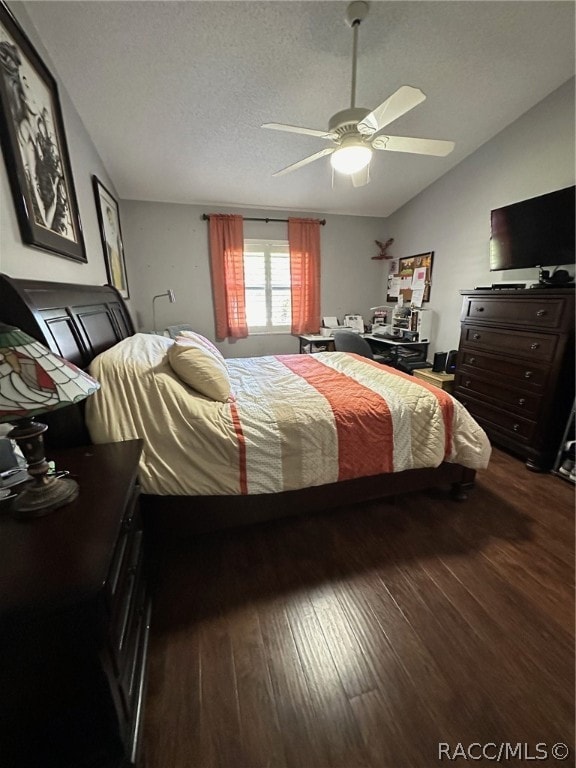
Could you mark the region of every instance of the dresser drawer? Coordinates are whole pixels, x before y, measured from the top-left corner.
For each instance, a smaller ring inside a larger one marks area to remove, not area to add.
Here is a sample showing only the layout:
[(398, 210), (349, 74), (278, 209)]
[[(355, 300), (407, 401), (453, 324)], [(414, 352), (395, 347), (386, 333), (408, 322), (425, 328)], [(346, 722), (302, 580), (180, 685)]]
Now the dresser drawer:
[(150, 611), (150, 604), (146, 597), (146, 589), (142, 580), (138, 589), (133, 613), (131, 617), (123, 666), (119, 676), (119, 686), (128, 719), (133, 710), (134, 698), (136, 693), (144, 645), (149, 627)]
[(131, 541), (133, 522), (138, 513), (138, 504), (140, 492), (139, 486), (134, 485), (131, 491), (130, 496), (123, 519), (121, 523), (121, 530), (116, 545), (107, 581), (106, 587), (107, 599), (110, 606), (113, 602), (120, 585), (127, 556), (127, 549)]
[(512, 386), (506, 386), (511, 381), (504, 379), (497, 381), (493, 379), (485, 379), (480, 376), (468, 374), (467, 372), (462, 372), (457, 375), (456, 383), (458, 396), (462, 398), (469, 396), (473, 398), (478, 397), (498, 407), (505, 408), (529, 419), (536, 419), (543, 399), (542, 395), (520, 391)]
[(549, 368), (541, 365), (532, 365), (531, 362), (518, 361), (512, 358), (495, 356), (490, 353), (477, 350), (470, 350), (464, 346), (460, 353), (459, 370), (463, 375), (477, 373), (486, 375), (493, 374), (508, 378), (517, 386), (527, 390), (539, 391), (545, 386), (548, 376)]
[(463, 320), (467, 321), (478, 322), (510, 326), (527, 327), (538, 329), (555, 330), (561, 328), (565, 304), (565, 300), (561, 298), (553, 299), (535, 298), (526, 298), (511, 300), (505, 297), (471, 297), (464, 303)]
[(120, 585), (113, 604), (110, 626), (110, 634), (114, 663), (118, 673), (122, 672), (129, 636), (129, 628), (133, 612), (135, 608), (135, 601), (138, 588), (141, 578), (143, 555), (143, 530), (135, 530), (130, 542), (127, 548), (120, 579)]
[(465, 325), (462, 330), (461, 344), (471, 349), (482, 349), (523, 358), (529, 361), (552, 361), (558, 341), (556, 336), (545, 334), (514, 332), (505, 329), (499, 330), (478, 326), (471, 326)]
[(494, 431), (513, 437), (516, 441), (528, 444), (532, 437), (536, 426), (535, 422), (510, 413), (497, 407), (466, 396), (458, 392), (458, 398), (474, 418), (489, 432)]

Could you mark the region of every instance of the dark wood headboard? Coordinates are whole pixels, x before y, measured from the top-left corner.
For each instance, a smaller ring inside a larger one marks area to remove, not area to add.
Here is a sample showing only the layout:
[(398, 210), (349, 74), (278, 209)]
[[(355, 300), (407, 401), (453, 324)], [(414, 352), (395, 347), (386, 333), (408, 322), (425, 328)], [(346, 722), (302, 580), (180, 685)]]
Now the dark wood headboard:
[[(15, 326), (46, 345), (50, 350), (82, 368), (87, 368), (94, 357), (134, 333), (133, 323), (122, 298), (116, 289), (110, 286), (96, 286), (48, 282), (13, 278), (0, 273), (0, 322)], [(41, 418), (50, 426), (47, 438), (52, 445), (63, 446), (86, 443), (88, 439), (83, 420), (81, 408), (72, 406)]]
[(95, 356), (135, 332), (132, 321), (120, 294), (111, 286), (95, 286), (47, 282), (12, 278), (0, 273), (0, 321), (17, 327), (43, 343), (54, 352), (81, 367), (86, 368)]

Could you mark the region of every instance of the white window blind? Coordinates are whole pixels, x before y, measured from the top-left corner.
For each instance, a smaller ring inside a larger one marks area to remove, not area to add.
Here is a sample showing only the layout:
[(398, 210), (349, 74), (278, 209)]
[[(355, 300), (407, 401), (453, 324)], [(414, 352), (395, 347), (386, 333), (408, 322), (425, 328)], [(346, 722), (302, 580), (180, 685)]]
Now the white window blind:
[(282, 333), (289, 332), (291, 327), (291, 302), (289, 248), (287, 241), (267, 240), (244, 240), (244, 270), (247, 322), (250, 333)]

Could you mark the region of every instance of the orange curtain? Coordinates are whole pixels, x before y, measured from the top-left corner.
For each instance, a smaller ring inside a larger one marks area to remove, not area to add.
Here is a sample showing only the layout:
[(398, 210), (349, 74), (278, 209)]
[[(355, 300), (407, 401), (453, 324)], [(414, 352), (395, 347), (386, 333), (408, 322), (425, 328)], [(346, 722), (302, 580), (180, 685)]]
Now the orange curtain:
[(209, 231), (212, 281), (217, 339), (234, 338), (243, 338), (248, 336), (248, 329), (246, 319), (243, 250), (243, 217), (235, 215), (210, 214), (209, 223)]
[(288, 232), (290, 260), (292, 314), (292, 334), (317, 333), (320, 327), (320, 225), (319, 220), (288, 218)]

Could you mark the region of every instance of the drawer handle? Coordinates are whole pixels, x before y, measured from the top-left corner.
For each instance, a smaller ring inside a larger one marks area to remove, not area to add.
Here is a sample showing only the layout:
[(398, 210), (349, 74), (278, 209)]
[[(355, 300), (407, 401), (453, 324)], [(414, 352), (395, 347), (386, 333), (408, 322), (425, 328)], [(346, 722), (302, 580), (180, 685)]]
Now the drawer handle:
[(515, 432), (519, 431), (520, 427), (520, 425), (516, 423), (517, 424), (514, 424), (512, 428)]
[(470, 356), (469, 361), (470, 364), (474, 364), (476, 362), (476, 358), (472, 357), (471, 358)]
[(475, 309), (475, 311), (480, 312), (484, 311), (484, 307), (482, 306), (476, 306)]
[(531, 350), (536, 350), (540, 347), (540, 343), (536, 342), (534, 343), (532, 343), (530, 347)]
[(542, 317), (546, 315), (548, 313), (546, 309), (541, 309), (536, 312), (536, 316), (538, 317)]
[(526, 399), (524, 398), (519, 398), (518, 403), (521, 406), (525, 405), (526, 401)]
[(473, 339), (475, 340), (479, 340), (481, 337), (481, 335), (477, 333), (473, 334)]
[(524, 375), (524, 378), (528, 379), (532, 378), (533, 374), (533, 372), (531, 371), (526, 371)]
[(125, 532), (129, 531), (132, 525), (133, 520), (133, 516), (130, 517), (125, 519), (122, 524), (122, 528), (123, 532)]
[(464, 384), (465, 387), (469, 388), (471, 384), (471, 380), (466, 380)]

